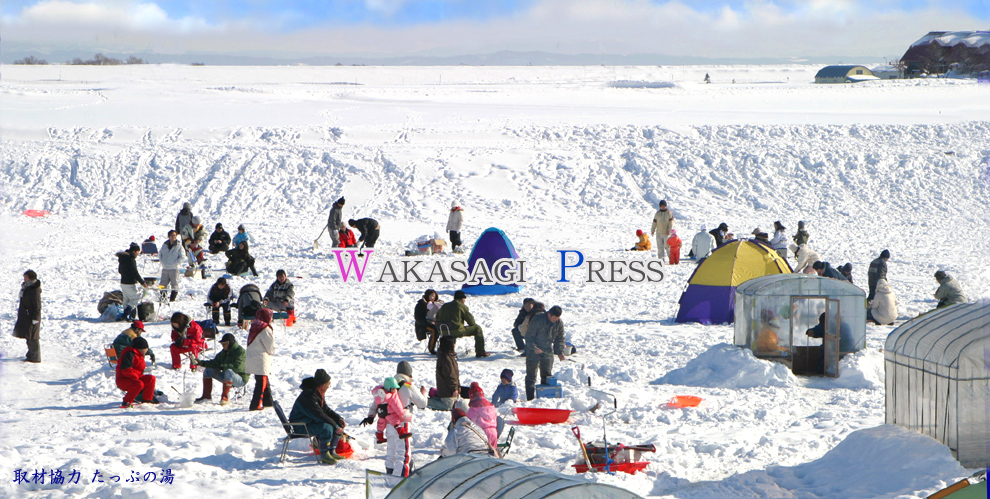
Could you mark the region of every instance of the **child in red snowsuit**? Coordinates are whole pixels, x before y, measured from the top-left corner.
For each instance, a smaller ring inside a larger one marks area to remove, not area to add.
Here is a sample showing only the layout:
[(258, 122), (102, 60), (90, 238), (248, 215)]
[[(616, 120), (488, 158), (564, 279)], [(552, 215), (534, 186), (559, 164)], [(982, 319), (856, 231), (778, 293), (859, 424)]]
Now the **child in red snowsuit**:
[(116, 386), (126, 392), (122, 403), (121, 408), (127, 408), (132, 406), (139, 393), (146, 402), (157, 404), (158, 402), (154, 395), (156, 378), (152, 375), (145, 375), (144, 370), (146, 366), (144, 356), (148, 349), (148, 343), (143, 337), (137, 336), (129, 347), (125, 348), (118, 360), (116, 368)]
[(344, 248), (353, 247), (357, 247), (357, 241), (355, 235), (351, 229), (346, 229), (338, 231), (340, 243), (340, 247)]
[[(173, 370), (181, 368), (181, 354), (186, 353), (191, 353), (194, 358), (198, 358), (199, 353), (205, 348), (201, 326), (186, 315), (179, 312), (172, 314), (171, 321), (172, 329), (171, 338), (173, 342), (170, 346)], [(191, 362), (190, 369), (196, 370), (196, 365)]]
[(669, 262), (671, 265), (675, 265), (679, 264), (679, 258), (680, 248), (682, 244), (682, 240), (676, 235), (676, 231), (671, 228), (670, 235), (667, 241), (667, 245), (669, 246)]

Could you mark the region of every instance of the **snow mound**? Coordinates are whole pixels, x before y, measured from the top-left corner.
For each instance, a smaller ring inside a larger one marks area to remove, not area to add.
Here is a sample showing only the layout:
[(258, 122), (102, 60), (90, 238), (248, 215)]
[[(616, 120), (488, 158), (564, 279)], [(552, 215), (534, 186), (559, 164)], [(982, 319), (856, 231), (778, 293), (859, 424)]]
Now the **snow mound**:
[[(678, 498), (750, 498), (761, 497), (784, 498), (823, 498), (926, 496), (944, 485), (944, 477), (962, 476), (968, 474), (952, 456), (948, 448), (931, 438), (897, 426), (884, 425), (854, 432), (818, 460), (791, 467), (772, 466), (765, 470), (756, 470), (732, 476), (720, 482), (708, 482), (680, 488), (677, 494)], [(670, 480), (656, 483), (653, 494), (662, 494), (658, 487), (667, 488)]]
[(610, 81), (607, 85), (611, 88), (676, 88), (679, 86), (673, 82), (667, 81), (649, 81), (627, 80)]
[(833, 388), (843, 388), (857, 390), (882, 390), (884, 386), (884, 363), (883, 355), (877, 351), (863, 350), (854, 354), (845, 356), (840, 362), (840, 376), (836, 378), (810, 378), (805, 386), (812, 388), (828, 389)]
[(729, 344), (721, 343), (713, 346), (688, 363), (685, 367), (673, 370), (650, 384), (668, 384), (720, 388), (750, 388), (768, 386), (791, 386), (796, 384), (796, 378), (784, 365), (777, 363), (758, 359), (754, 357), (751, 350), (737, 347)]

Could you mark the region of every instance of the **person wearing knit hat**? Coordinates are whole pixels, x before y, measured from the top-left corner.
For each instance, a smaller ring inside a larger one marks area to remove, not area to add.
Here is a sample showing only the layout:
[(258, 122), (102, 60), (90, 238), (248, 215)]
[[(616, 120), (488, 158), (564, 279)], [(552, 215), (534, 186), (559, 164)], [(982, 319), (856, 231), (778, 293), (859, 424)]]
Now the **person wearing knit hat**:
[(324, 369), (318, 369), (313, 377), (308, 377), (302, 380), (300, 387), (302, 391), (295, 401), (289, 415), (289, 421), (295, 423), (304, 423), (310, 435), (316, 436), (319, 444), (322, 461), (326, 464), (333, 465), (343, 458), (335, 452), (337, 444), (347, 425), (346, 421), (326, 404), (325, 395), (330, 386), (331, 377)]
[(489, 444), (493, 447), (497, 446), (498, 432), (498, 413), (492, 403), (488, 401), (483, 390), (478, 382), (472, 382), (468, 391), (469, 398), (467, 414), (470, 419), (484, 432), (488, 440)]
[(246, 242), (249, 246), (253, 246), (255, 242), (248, 232), (246, 231), (246, 227), (241, 223), (237, 228), (237, 233), (233, 236), (232, 241), (232, 245), (234, 248), (238, 247), (241, 242)]
[(116, 368), (116, 386), (125, 392), (121, 408), (131, 408), (139, 394), (145, 402), (155, 404), (160, 403), (155, 397), (155, 390), (156, 378), (152, 375), (144, 374), (146, 364), (144, 357), (148, 350), (148, 343), (145, 338), (138, 336), (132, 342), (130, 346), (126, 347), (118, 357)]
[(227, 231), (223, 227), (222, 223), (216, 223), (215, 230), (208, 238), (208, 249), (211, 254), (218, 254), (230, 249), (231, 241), (231, 237)]
[(648, 235), (642, 230), (638, 229), (636, 232), (636, 234), (638, 241), (630, 251), (650, 251), (652, 248), (652, 244)]
[(440, 453), (441, 457), (446, 457), (454, 455), (467, 453), (497, 455), (497, 452), (488, 442), (483, 431), (475, 424), (463, 409), (455, 408), (451, 413), (452, 425), (446, 437)]
[(347, 229), (343, 222), (343, 214), (342, 212), (345, 202), (343, 195), (333, 205), (330, 211), (326, 228), (333, 242), (333, 247), (340, 247), (340, 239), (339, 232), (347, 230)]
[(890, 254), (889, 250), (885, 249), (881, 251), (879, 256), (870, 263), (868, 270), (868, 291), (867, 302), (871, 301), (874, 298), (878, 281), (882, 279), (887, 280), (887, 262), (890, 258)]
[[(132, 322), (130, 327), (119, 334), (112, 343), (113, 348), (119, 357), (126, 348), (132, 345), (134, 340), (141, 336), (145, 331), (143, 322), (139, 320), (136, 320)], [(146, 355), (150, 359), (153, 364), (156, 360), (154, 353), (149, 349)]]
[(463, 252), (461, 234), (464, 218), (463, 214), (465, 212), (456, 200), (451, 202), (451, 206), (446, 227), (450, 237), (451, 246), (453, 253), (459, 253)]
[(511, 382), (514, 374), (511, 369), (505, 369), (501, 372), (500, 379), (500, 383), (492, 395), (491, 403), (497, 408), (508, 401), (517, 402), (519, 397), (518, 390), (516, 386)]
[(212, 385), (214, 379), (220, 381), (223, 387), (220, 402), (221, 406), (228, 405), (230, 388), (238, 388), (246, 384), (248, 377), (245, 366), (246, 351), (238, 344), (234, 335), (230, 333), (226, 333), (219, 342), (223, 348), (212, 360), (194, 361), (204, 368), (203, 375), (203, 393), (200, 398), (196, 399), (197, 403), (212, 401)]

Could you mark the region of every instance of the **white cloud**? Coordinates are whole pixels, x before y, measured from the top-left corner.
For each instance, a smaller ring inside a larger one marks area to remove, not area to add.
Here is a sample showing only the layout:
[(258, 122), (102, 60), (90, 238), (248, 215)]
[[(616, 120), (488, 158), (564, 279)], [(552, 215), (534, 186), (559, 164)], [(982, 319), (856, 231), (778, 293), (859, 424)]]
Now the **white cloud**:
[(19, 15), (3, 17), (4, 24), (10, 26), (30, 27), (40, 30), (49, 30), (55, 34), (58, 30), (68, 28), (72, 33), (84, 30), (126, 30), (139, 32), (146, 31), (158, 31), (178, 33), (189, 33), (221, 29), (223, 26), (212, 26), (204, 19), (190, 16), (178, 19), (170, 18), (165, 10), (154, 3), (114, 2), (87, 3), (58, 0), (44, 0), (22, 10)]

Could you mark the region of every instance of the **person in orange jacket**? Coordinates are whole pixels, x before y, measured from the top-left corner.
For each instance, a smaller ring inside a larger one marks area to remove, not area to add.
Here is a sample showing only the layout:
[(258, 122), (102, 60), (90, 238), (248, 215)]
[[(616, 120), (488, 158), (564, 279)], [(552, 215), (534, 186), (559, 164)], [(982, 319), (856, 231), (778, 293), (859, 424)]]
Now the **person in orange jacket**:
[(679, 263), (680, 248), (682, 244), (682, 240), (676, 235), (676, 230), (672, 229), (670, 231), (670, 236), (667, 241), (667, 245), (669, 248), (669, 262), (671, 265), (675, 265)]
[(639, 240), (639, 242), (630, 250), (635, 251), (649, 251), (652, 249), (652, 245), (649, 236), (641, 230), (637, 230), (636, 234)]

